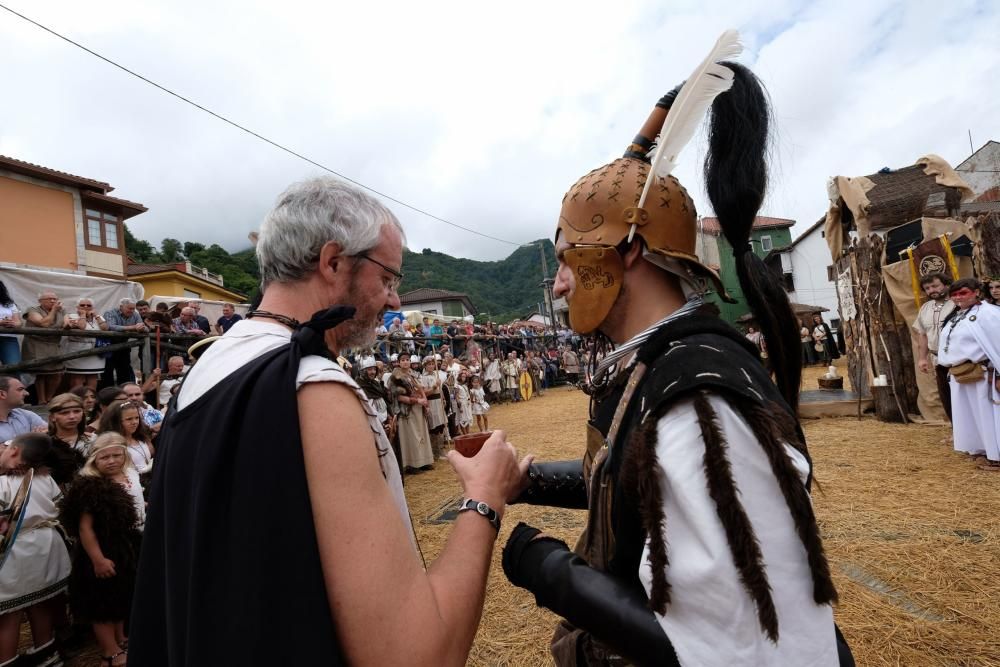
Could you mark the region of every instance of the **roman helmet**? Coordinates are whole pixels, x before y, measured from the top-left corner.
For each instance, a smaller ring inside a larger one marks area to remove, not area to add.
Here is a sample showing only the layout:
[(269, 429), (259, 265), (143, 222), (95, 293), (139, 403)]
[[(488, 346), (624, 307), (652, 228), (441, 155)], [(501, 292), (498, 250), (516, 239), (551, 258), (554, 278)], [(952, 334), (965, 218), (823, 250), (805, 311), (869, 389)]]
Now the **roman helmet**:
[(637, 238), (643, 245), (643, 258), (677, 276), (686, 296), (704, 292), (711, 284), (725, 301), (735, 302), (725, 290), (717, 271), (705, 265), (696, 254), (698, 218), (694, 202), (683, 185), (671, 174), (654, 173), (648, 156), (654, 145), (655, 138), (666, 133), (665, 122), (675, 99), (683, 97), (683, 84), (661, 98), (623, 157), (591, 171), (576, 182), (564, 196), (555, 237), (557, 244), (560, 236), (572, 246), (562, 253), (561, 259), (573, 273), (576, 287), (569, 305), (570, 324), (576, 332), (591, 334), (605, 319), (620, 293), (624, 271), (622, 255), (628, 243)]

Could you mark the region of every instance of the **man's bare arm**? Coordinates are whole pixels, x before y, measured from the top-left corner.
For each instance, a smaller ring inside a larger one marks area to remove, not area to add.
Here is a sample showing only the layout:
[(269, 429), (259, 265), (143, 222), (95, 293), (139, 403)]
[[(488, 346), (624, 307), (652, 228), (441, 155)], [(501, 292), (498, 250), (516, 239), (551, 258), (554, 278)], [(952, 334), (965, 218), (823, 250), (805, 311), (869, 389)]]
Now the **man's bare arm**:
[[(328, 597), (344, 651), (351, 665), (413, 664), (464, 665), (481, 615), (486, 579), (496, 535), (488, 520), (469, 512), (460, 513), (443, 553), (425, 573), (410, 540), (410, 528), (398, 512), (380, 470), (369, 425), (351, 389), (335, 383), (313, 383), (299, 390), (300, 423), (308, 484)], [(449, 456), (468, 496), (484, 501), (500, 513), (522, 477), (512, 448), (498, 432), (474, 459), (465, 459), (453, 451)]]
[(925, 373), (930, 372), (928, 338), (926, 334), (921, 332), (917, 335), (918, 341), (918, 366), (919, 370)]

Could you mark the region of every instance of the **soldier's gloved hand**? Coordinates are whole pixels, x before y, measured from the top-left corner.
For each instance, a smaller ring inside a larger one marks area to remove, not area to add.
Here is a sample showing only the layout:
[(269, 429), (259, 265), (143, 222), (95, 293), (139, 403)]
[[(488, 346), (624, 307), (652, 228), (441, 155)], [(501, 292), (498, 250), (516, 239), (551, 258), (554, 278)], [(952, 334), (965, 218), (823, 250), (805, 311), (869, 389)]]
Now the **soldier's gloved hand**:
[(521, 522), (513, 530), (503, 550), (502, 561), (503, 569), (510, 583), (533, 592), (535, 582), (541, 571), (542, 563), (548, 555), (558, 550), (570, 550), (565, 542), (545, 535), (538, 529)]

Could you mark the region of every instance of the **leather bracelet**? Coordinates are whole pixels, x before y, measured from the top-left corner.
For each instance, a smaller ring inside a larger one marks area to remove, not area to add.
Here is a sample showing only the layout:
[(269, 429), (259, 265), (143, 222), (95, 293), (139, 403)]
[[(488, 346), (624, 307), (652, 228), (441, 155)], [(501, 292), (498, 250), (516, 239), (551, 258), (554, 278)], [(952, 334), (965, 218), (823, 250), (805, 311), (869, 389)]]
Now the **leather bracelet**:
[(499, 514), (485, 502), (480, 501), (469, 498), (463, 498), (458, 511), (460, 513), (467, 511), (473, 511), (487, 519), (499, 534), (501, 524)]

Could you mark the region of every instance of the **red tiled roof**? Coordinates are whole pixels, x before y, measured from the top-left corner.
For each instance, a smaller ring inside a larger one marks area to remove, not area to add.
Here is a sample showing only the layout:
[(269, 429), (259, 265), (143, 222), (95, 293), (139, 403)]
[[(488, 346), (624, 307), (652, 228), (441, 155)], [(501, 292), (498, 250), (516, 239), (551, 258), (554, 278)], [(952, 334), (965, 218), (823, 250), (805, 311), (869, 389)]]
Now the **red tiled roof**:
[(127, 219), (144, 212), (148, 211), (147, 207), (141, 204), (95, 192), (83, 192), (81, 196), (85, 200), (94, 200), (115, 205), (120, 207), (123, 218)]
[(81, 186), (98, 190), (103, 194), (113, 191), (113, 187), (108, 183), (64, 172), (5, 156), (0, 155), (0, 167), (22, 174), (41, 178), (63, 184)]
[[(795, 220), (772, 217), (758, 216), (753, 225), (753, 229), (787, 228), (795, 224)], [(702, 217), (702, 228), (704, 233), (717, 236), (721, 234), (721, 228), (717, 217)]]

